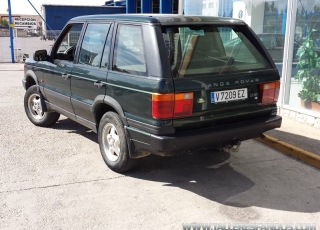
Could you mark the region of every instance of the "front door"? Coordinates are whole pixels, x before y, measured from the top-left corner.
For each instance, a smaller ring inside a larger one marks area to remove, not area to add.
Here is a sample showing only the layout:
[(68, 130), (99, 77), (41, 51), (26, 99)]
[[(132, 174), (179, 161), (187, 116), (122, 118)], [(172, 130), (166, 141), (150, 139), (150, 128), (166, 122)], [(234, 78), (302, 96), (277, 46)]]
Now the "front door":
[(50, 104), (53, 107), (63, 114), (70, 116), (74, 116), (74, 112), (72, 107), (70, 98), (71, 94), (70, 86), (71, 80), (71, 75), (73, 67), (74, 56), (82, 28), (83, 24), (71, 24), (65, 28), (61, 35), (58, 39), (54, 46), (50, 55), (51, 61), (45, 63), (46, 67), (44, 71), (44, 91), (46, 99)]

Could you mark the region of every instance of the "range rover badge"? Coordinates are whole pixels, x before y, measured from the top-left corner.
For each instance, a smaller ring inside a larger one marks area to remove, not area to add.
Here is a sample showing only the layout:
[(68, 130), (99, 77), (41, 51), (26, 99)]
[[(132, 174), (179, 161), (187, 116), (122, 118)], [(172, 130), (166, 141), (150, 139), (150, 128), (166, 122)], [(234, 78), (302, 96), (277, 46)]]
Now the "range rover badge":
[(201, 104), (204, 103), (205, 103), (205, 99), (204, 98), (200, 98), (196, 101)]

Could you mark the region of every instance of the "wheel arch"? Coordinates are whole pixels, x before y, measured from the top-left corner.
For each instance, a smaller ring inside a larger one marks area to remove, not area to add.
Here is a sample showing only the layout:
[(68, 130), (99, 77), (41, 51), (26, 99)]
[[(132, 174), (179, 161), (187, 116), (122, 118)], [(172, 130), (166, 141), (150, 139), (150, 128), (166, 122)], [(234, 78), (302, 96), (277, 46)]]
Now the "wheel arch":
[(26, 90), (30, 87), (34, 85), (38, 85), (38, 80), (35, 74), (32, 70), (28, 70), (25, 75), (26, 84), (25, 87), (26, 85)]
[(98, 128), (101, 119), (103, 115), (107, 112), (112, 111), (118, 114), (120, 117), (124, 125), (127, 125), (127, 121), (124, 114), (123, 110), (119, 103), (113, 98), (109, 96), (100, 95), (96, 97), (91, 107), (91, 113), (93, 113), (95, 117), (95, 121)]
[[(99, 129), (99, 124), (103, 115), (107, 112), (111, 111), (117, 113), (125, 126), (127, 126), (127, 121), (122, 108), (118, 102), (114, 99), (112, 97), (100, 95), (98, 96), (97, 96), (91, 108), (91, 112), (94, 113), (96, 122), (97, 130)], [(130, 157), (133, 158), (138, 158), (150, 155), (145, 153), (136, 151), (134, 145), (128, 132), (126, 128), (124, 128), (125, 132), (125, 134), (127, 137), (127, 143)]]

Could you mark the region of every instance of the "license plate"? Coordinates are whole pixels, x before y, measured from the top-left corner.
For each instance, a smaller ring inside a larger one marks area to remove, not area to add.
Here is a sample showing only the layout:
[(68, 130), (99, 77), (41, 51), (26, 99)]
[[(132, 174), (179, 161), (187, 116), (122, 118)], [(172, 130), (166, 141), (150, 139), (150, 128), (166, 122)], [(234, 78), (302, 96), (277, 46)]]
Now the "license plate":
[(243, 88), (241, 89), (227, 90), (223, 91), (211, 92), (211, 103), (227, 102), (232, 101), (239, 100), (243, 100), (248, 98), (247, 88)]

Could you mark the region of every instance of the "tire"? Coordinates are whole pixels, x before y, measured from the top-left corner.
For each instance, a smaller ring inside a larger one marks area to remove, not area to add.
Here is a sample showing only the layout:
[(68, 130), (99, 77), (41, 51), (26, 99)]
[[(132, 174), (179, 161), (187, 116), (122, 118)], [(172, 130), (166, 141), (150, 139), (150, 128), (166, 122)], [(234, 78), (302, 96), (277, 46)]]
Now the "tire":
[(43, 102), (43, 98), (41, 94), (38, 90), (38, 86), (34, 85), (30, 87), (29, 87), (26, 92), (24, 98), (24, 106), (26, 114), (28, 118), (34, 125), (43, 127), (47, 127), (52, 125), (57, 122), (60, 116), (60, 114), (55, 112), (43, 112), (42, 109)]
[(127, 136), (126, 138), (124, 127), (121, 120), (117, 114), (113, 112), (107, 112), (101, 119), (99, 126), (98, 133), (98, 137), (100, 150), (103, 158), (108, 167), (112, 170), (118, 173), (122, 173), (128, 171), (133, 168), (136, 167), (139, 162), (139, 159), (134, 159), (129, 156), (129, 152), (127, 142)]

